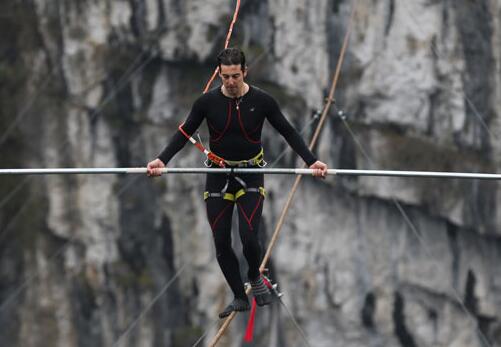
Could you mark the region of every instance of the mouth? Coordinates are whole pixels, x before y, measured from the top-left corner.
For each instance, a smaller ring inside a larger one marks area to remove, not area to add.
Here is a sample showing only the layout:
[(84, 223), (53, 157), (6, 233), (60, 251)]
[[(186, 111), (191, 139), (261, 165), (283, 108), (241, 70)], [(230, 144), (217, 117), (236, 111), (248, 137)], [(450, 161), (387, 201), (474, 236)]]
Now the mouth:
[(231, 94), (236, 94), (238, 92), (238, 88), (234, 87), (227, 87), (227, 91)]

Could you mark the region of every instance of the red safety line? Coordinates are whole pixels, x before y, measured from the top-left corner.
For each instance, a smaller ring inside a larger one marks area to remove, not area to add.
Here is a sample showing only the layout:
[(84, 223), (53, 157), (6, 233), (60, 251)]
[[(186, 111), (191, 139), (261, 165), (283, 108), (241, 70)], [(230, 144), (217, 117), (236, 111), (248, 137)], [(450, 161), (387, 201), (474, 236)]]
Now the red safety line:
[[(205, 149), (203, 145), (198, 142), (195, 142), (194, 145), (200, 150), (205, 153), (205, 151), (210, 152), (207, 156), (210, 160), (214, 162), (221, 167), (225, 167), (224, 159)], [(228, 48), (229, 42), (233, 31), (233, 27), (237, 20), (240, 7), (240, 0), (237, 0), (237, 2), (232, 21), (229, 28), (226, 39), (224, 49)], [(220, 68), (216, 67), (215, 71), (203, 90), (203, 94), (207, 93)], [(183, 133), (183, 135), (189, 139), (192, 137), (186, 133), (182, 128), (183, 123), (179, 126), (179, 130)]]
[(249, 343), (253, 341), (253, 335), (255, 318), (256, 308), (256, 301), (253, 297), (251, 311), (250, 313), (248, 322), (245, 335), (244, 337), (244, 341)]
[[(226, 39), (224, 47), (225, 49), (228, 48), (229, 43), (232, 33), (234, 24), (236, 23), (238, 16), (240, 5), (241, 0), (237, 0), (237, 2), (232, 21), (229, 28)], [(206, 87), (204, 89), (203, 93), (205, 94), (209, 89), (212, 83), (219, 71), (219, 65), (215, 70), (212, 76), (207, 83)]]
[[(184, 124), (183, 122), (178, 128), (183, 135), (189, 140), (193, 138), (187, 133), (186, 133), (182, 127)], [(193, 143), (201, 152), (205, 153), (205, 147), (203, 145), (196, 141), (197, 142)]]
[(207, 156), (209, 160), (215, 163), (219, 166), (224, 168), (225, 167), (225, 163), (224, 159), (213, 153), (213, 152), (206, 150), (206, 148), (200, 143), (192, 138), (188, 133), (186, 133), (182, 127), (184, 124), (183, 122), (178, 128), (181, 133), (189, 140), (193, 140), (192, 144), (194, 144), (199, 150), (205, 154), (206, 152), (207, 151), (208, 152)]

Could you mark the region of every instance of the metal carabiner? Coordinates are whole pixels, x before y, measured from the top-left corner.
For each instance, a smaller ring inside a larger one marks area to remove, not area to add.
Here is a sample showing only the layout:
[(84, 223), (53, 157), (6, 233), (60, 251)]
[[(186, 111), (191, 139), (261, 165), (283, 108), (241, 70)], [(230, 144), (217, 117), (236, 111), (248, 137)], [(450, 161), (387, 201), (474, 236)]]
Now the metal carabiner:
[(205, 162), (204, 160), (204, 164), (207, 168), (211, 168), (213, 166), (213, 162), (210, 160), (208, 159), (210, 158), (206, 158)]

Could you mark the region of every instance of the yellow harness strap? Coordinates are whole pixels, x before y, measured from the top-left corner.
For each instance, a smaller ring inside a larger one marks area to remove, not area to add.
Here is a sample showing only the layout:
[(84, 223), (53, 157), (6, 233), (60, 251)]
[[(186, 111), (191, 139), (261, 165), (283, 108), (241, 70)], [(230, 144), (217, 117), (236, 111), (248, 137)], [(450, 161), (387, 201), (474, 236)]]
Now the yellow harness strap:
[(264, 160), (264, 151), (262, 147), (260, 151), (257, 155), (250, 159), (246, 160), (235, 161), (223, 159), (227, 167), (248, 167), (257, 166), (262, 167), (266, 165), (266, 163)]
[(232, 202), (236, 202), (240, 197), (244, 195), (248, 192), (255, 192), (261, 194), (265, 199), (266, 195), (266, 191), (264, 187), (260, 187), (256, 188), (249, 188), (245, 189), (243, 188), (239, 190), (234, 194), (228, 193), (221, 194), (220, 192), (216, 193), (207, 192), (209, 191), (204, 192), (204, 200), (207, 200), (209, 198), (222, 198), (225, 200), (231, 201)]

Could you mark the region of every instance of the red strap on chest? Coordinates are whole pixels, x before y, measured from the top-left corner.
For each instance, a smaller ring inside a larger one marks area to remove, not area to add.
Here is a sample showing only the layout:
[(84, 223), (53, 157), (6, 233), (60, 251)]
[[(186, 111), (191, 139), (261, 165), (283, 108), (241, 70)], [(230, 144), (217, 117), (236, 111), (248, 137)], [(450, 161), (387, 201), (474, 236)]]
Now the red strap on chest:
[(221, 167), (225, 167), (225, 163), (224, 159), (218, 156), (212, 152), (206, 149), (202, 144), (198, 142), (191, 136), (187, 133), (186, 133), (182, 127), (184, 124), (183, 122), (178, 128), (181, 133), (191, 142), (203, 153), (207, 155), (208, 159), (216, 164)]

